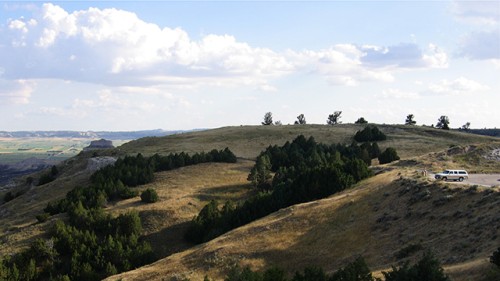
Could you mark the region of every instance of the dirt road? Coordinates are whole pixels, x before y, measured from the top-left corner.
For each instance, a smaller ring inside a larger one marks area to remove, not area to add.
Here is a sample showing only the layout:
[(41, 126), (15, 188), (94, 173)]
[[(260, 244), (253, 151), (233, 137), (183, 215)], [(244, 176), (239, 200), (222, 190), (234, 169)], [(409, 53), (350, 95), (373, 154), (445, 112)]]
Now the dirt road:
[(470, 184), (475, 184), (489, 186), (500, 186), (500, 174), (469, 174), (469, 179), (466, 181)]

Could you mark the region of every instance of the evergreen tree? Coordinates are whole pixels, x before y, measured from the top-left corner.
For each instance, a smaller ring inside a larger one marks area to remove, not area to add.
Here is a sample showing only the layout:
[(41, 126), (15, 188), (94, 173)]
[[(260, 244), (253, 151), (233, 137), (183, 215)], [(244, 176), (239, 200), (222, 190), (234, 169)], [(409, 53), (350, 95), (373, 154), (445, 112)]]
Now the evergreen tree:
[(330, 125), (340, 124), (341, 123), (340, 119), (341, 117), (342, 111), (335, 111), (334, 113), (329, 115), (327, 120), (327, 124)]
[(299, 114), (301, 115), (297, 116), (297, 119), (299, 120), (295, 121), (294, 125), (295, 123), (296, 125), (299, 124), (301, 125), (306, 124), (306, 120), (304, 114)]
[(265, 154), (258, 157), (257, 160), (256, 165), (252, 168), (247, 180), (251, 181), (254, 186), (263, 189), (269, 189), (269, 184), (268, 182), (271, 178), (271, 163), (268, 155)]
[(369, 122), (363, 118), (365, 117), (360, 117), (356, 122), (355, 120), (355, 124), (366, 124)]
[(262, 125), (273, 125), (272, 113), (271, 112), (267, 112), (264, 116), (264, 122), (263, 120)]
[(397, 154), (396, 150), (394, 148), (390, 147), (384, 151), (384, 152), (379, 155), (378, 159), (380, 164), (384, 164), (392, 162), (400, 159), (400, 158)]

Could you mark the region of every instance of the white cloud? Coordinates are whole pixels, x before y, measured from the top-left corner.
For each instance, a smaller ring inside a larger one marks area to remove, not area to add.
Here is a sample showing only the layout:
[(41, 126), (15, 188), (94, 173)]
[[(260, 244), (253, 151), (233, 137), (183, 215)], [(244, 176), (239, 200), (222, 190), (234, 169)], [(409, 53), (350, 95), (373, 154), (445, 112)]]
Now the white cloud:
[(438, 83), (429, 85), (429, 91), (434, 94), (452, 95), (467, 94), (472, 94), (476, 92), (488, 90), (489, 88), (488, 86), (480, 84), (479, 82), (462, 77), (451, 81), (447, 80), (443, 80)]
[(33, 91), (36, 85), (36, 83), (32, 81), (24, 80), (7, 81), (7, 80), (0, 79), (0, 104), (25, 104), (29, 103), (30, 98)]
[(296, 72), (322, 75), (329, 83), (354, 86), (363, 81), (394, 81), (393, 73), (401, 69), (447, 67), (447, 54), (432, 44), (425, 53), (414, 43), (386, 47), (369, 45), (337, 44), (327, 49), (298, 51), (290, 50), (280, 53), (267, 48), (255, 48), (244, 42), (239, 42), (234, 36), (209, 34), (196, 41), (191, 39), (185, 30), (177, 28), (162, 27), (142, 20), (134, 13), (116, 9), (103, 9), (91, 8), (70, 13), (55, 4), (44, 4), (32, 19), (21, 18), (8, 21), (9, 30), (0, 30), (0, 67), (4, 69), (4, 77), (11, 79), (49, 78), (116, 86), (132, 86), (139, 87), (161, 85), (185, 89), (203, 86), (231, 87), (240, 85), (258, 87), (266, 91), (274, 91), (269, 85), (270, 80)]
[(239, 42), (232, 36), (210, 34), (197, 41), (191, 40), (186, 32), (179, 28), (172, 29), (145, 22), (138, 18), (136, 14), (121, 10), (92, 8), (85, 10), (68, 13), (60, 7), (52, 4), (44, 4), (37, 18), (28, 20), (22, 18), (10, 21), (8, 33), (2, 36), (3, 48), (0, 53), (0, 60), (6, 76), (15, 79), (24, 77), (31, 78), (56, 78), (112, 85), (133, 85), (162, 83), (166, 80), (177, 77), (200, 78), (236, 78), (249, 77), (257, 84), (268, 78), (282, 75), (292, 71), (291, 64), (281, 55), (266, 48), (254, 48), (245, 43)]

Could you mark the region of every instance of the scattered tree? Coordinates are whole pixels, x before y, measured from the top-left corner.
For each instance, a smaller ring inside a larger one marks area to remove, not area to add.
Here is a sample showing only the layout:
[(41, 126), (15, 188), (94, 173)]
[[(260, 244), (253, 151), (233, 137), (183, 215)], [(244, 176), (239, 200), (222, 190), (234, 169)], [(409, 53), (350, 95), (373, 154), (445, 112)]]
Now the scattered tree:
[(405, 125), (415, 125), (416, 123), (417, 122), (412, 119), (414, 119), (414, 115), (413, 114), (409, 114), (409, 116), (408, 114), (405, 121)]
[(440, 129), (449, 130), (449, 124), (450, 122), (448, 117), (443, 115), (438, 120), (438, 122), (435, 127)]
[(341, 117), (342, 111), (335, 111), (334, 113), (329, 115), (327, 120), (327, 124), (330, 125), (340, 124), (341, 123), (340, 119)]
[(265, 125), (273, 125), (272, 113), (270, 112), (266, 112), (264, 116), (264, 121), (260, 124)]
[(400, 158), (397, 154), (396, 150), (394, 148), (390, 147), (383, 152), (379, 155), (378, 159), (380, 164), (384, 164), (392, 162), (400, 159)]
[(274, 125), (279, 126), (283, 125), (281, 124), (283, 123), (279, 120), (277, 121), (275, 121)]
[(363, 118), (365, 117), (360, 117), (356, 122), (355, 120), (355, 124), (366, 124), (369, 122)]
[(295, 124), (299, 124), (301, 125), (306, 124), (306, 120), (304, 114), (299, 114), (301, 115), (297, 116), (297, 119), (299, 120), (295, 121), (294, 125)]

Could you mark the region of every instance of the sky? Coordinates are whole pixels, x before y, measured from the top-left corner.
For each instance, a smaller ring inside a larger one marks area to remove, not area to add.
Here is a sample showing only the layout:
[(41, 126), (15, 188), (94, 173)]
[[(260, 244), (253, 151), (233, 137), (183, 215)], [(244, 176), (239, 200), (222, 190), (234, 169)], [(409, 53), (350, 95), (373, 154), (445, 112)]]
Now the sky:
[(260, 124), (266, 112), (272, 112), (274, 121), (291, 124), (303, 113), (308, 124), (325, 124), (329, 114), (342, 110), (340, 122), (351, 123), (362, 117), (372, 123), (403, 124), (408, 114), (413, 114), (418, 126), (436, 124), (441, 115), (448, 116), (452, 129), (469, 122), (472, 128), (500, 128), (500, 1), (103, 1), (82, 1), (44, 2), (40, 1), (0, 1), (0, 131), (39, 130), (90, 130), (125, 131), (154, 129), (177, 130)]

